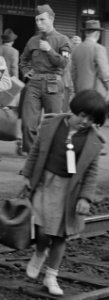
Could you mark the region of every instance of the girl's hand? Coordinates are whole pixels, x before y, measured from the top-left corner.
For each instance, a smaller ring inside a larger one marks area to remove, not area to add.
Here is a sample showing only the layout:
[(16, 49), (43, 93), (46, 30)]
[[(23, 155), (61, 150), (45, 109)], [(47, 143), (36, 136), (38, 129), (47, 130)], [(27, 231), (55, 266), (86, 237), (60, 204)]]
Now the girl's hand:
[(78, 214), (87, 215), (89, 214), (90, 206), (89, 202), (85, 199), (81, 199), (83, 198), (79, 199), (79, 200), (76, 207), (76, 211)]
[(24, 184), (27, 188), (28, 189), (30, 190), (31, 189), (30, 180), (26, 177), (24, 177)]

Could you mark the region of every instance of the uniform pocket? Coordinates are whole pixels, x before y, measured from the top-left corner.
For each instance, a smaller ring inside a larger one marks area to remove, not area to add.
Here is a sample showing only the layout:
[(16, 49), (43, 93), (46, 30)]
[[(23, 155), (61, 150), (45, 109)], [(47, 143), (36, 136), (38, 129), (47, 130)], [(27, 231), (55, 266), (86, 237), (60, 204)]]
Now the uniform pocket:
[(55, 79), (53, 80), (47, 80), (46, 85), (48, 95), (49, 94), (54, 94), (58, 92), (58, 87), (57, 80)]

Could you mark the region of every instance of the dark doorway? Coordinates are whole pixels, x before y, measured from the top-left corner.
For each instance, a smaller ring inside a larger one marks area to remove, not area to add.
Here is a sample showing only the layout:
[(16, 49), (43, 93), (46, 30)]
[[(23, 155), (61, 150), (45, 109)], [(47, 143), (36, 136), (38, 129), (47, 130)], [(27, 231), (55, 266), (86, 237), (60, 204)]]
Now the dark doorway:
[(20, 54), (22, 53), (25, 45), (28, 40), (31, 36), (35, 34), (35, 22), (34, 17), (23, 16), (11, 15), (4, 15), (3, 18), (3, 30), (5, 30), (7, 28), (11, 28), (18, 36), (18, 37), (14, 44), (14, 47), (19, 50)]

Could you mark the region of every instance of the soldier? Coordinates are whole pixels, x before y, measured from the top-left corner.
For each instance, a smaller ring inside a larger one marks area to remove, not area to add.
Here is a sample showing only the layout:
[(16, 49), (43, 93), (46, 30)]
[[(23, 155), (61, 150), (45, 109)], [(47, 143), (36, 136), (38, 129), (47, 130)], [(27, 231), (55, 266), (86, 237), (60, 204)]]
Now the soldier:
[[(62, 78), (63, 73), (64, 69), (67, 64), (68, 59), (70, 51), (70, 43), (68, 37), (63, 35), (55, 30), (53, 25), (55, 16), (54, 12), (49, 5), (45, 4), (47, 5), (37, 6), (35, 21), (39, 31), (38, 35), (33, 36), (27, 43), (23, 53), (21, 57), (20, 67), (24, 77), (31, 77), (28, 83), (23, 106), (22, 118), (23, 138), (23, 143), (24, 151), (29, 152), (31, 146), (37, 133), (37, 128), (39, 124), (41, 115), (42, 107), (45, 109), (45, 113), (49, 113), (54, 112), (59, 113), (63, 111), (64, 86)], [(32, 73), (29, 67), (31, 61)]]

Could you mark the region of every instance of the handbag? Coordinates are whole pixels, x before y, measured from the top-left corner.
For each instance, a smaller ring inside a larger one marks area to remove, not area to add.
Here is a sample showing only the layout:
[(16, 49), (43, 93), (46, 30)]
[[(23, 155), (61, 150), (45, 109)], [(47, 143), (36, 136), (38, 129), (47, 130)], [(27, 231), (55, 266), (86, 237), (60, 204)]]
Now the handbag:
[(22, 191), (19, 193), (18, 197), (12, 199), (8, 199), (4, 201), (4, 205), (2, 207), (0, 211), (0, 242), (8, 247), (17, 249), (22, 250), (29, 246), (31, 239), (31, 203), (28, 196), (28, 191), (26, 187), (23, 187)]
[(0, 107), (0, 140), (7, 141), (11, 141), (16, 140), (17, 136), (17, 115), (14, 110), (15, 109), (12, 109), (8, 107)]

